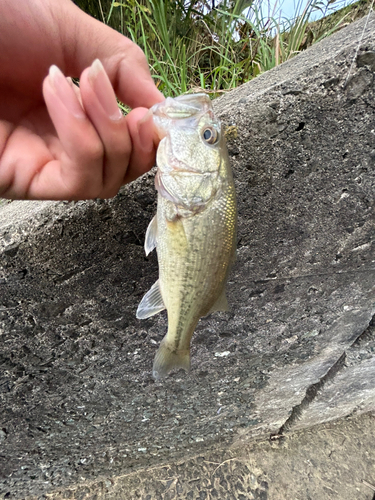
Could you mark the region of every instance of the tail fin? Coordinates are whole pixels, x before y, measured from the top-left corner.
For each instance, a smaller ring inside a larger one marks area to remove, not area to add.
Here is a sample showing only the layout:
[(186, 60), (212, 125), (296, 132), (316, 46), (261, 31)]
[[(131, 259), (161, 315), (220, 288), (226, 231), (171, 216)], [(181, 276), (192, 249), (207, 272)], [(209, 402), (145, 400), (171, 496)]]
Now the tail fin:
[(153, 376), (156, 380), (164, 377), (174, 368), (182, 368), (187, 371), (191, 370), (190, 369), (190, 350), (178, 351), (174, 350), (169, 346), (167, 341), (163, 339), (157, 352), (154, 359), (153, 370)]

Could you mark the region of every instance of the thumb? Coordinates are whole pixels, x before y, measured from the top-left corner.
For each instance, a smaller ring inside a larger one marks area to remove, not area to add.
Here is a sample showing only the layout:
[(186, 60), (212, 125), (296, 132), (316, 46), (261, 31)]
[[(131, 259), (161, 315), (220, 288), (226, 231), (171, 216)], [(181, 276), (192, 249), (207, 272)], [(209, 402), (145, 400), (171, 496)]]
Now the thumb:
[(117, 96), (121, 101), (132, 108), (139, 107), (150, 107), (154, 104), (163, 100), (163, 96), (156, 87), (151, 76), (146, 58), (142, 50), (129, 39), (116, 31), (81, 11), (73, 2), (63, 2), (65, 22), (65, 26), (69, 26), (63, 42), (65, 48), (66, 74), (78, 77), (97, 57), (102, 62)]

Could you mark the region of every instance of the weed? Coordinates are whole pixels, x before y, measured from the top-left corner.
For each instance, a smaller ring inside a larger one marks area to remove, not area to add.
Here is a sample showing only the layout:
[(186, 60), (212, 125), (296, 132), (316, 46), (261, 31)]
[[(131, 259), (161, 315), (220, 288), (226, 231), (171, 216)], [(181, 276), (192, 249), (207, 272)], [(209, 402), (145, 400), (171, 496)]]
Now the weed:
[(219, 1), (151, 0), (75, 0), (79, 6), (128, 37), (142, 48), (149, 61), (151, 72), (159, 89), (167, 96), (174, 96), (184, 93), (198, 90), (215, 95), (229, 90), (286, 61), (313, 43), (342, 27), (349, 14), (344, 14), (328, 24), (327, 29), (323, 29), (322, 24), (310, 23), (317, 13), (328, 14), (332, 0), (297, 0), (293, 19), (281, 18), (281, 7), (276, 0), (272, 5), (260, 0), (223, 0)]

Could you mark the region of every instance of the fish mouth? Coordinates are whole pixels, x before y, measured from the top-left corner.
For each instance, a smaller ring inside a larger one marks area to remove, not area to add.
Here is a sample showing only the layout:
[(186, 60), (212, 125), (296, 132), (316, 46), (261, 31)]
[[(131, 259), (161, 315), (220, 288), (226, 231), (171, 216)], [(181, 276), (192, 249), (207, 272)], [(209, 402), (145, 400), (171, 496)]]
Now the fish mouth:
[(212, 120), (215, 119), (211, 101), (207, 95), (201, 93), (199, 94), (192, 94), (179, 96), (175, 98), (168, 97), (163, 101), (154, 105), (150, 108), (153, 118), (155, 129), (161, 141), (168, 133), (168, 129), (172, 126), (177, 127), (181, 125), (190, 128), (195, 128), (200, 118), (204, 115), (209, 115)]
[(198, 114), (201, 115), (210, 111), (212, 112), (212, 105), (209, 97), (205, 94), (199, 93), (201, 94), (192, 94), (179, 96), (175, 98), (171, 98), (169, 97), (160, 103), (155, 104), (151, 109), (154, 116), (155, 117), (163, 119), (170, 119), (174, 120), (190, 118)]

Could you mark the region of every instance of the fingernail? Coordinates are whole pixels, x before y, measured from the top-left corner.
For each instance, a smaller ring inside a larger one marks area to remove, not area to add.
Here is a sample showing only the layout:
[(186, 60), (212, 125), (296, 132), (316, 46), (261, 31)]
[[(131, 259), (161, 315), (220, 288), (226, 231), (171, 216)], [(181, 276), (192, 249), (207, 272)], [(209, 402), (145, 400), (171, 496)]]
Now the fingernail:
[(99, 59), (95, 59), (90, 68), (88, 74), (88, 78), (101, 106), (110, 119), (115, 121), (120, 120), (123, 116), (121, 111), (118, 106), (114, 90), (102, 64)]
[(150, 120), (150, 119), (153, 115), (153, 113), (151, 109), (148, 109), (148, 110), (143, 117), (139, 120), (139, 124), (145, 123), (146, 122)]
[(86, 116), (72, 87), (58, 67), (53, 64), (49, 69), (49, 77), (51, 85), (55, 92), (57, 96), (69, 111), (77, 118), (84, 118)]
[(139, 140), (144, 152), (150, 153), (154, 149), (153, 136), (152, 114), (151, 110), (147, 110), (149, 111), (139, 120), (138, 124), (138, 128)]

